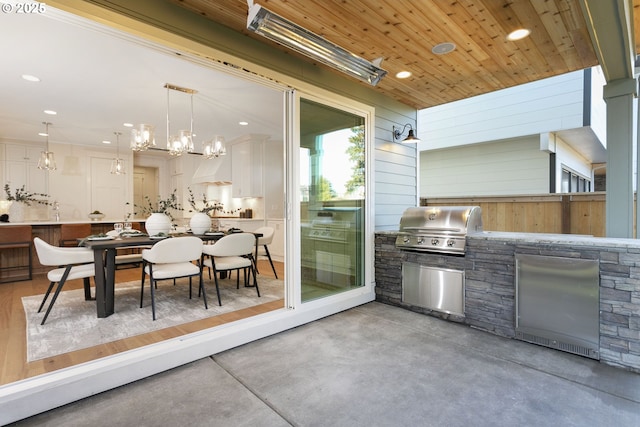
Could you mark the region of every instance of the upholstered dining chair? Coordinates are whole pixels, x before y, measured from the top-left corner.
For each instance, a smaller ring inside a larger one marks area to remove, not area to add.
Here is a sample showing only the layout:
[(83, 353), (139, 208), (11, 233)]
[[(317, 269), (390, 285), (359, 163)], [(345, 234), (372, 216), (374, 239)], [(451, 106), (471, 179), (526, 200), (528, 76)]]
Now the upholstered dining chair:
[(257, 281), (255, 265), (253, 254), (255, 246), (256, 238), (253, 233), (234, 233), (223, 237), (217, 241), (212, 245), (203, 245), (201, 267), (208, 267), (213, 269), (213, 273), (219, 305), (221, 304), (217, 272), (237, 270), (236, 280), (237, 288), (239, 288), (239, 271), (244, 270), (244, 281), (247, 286), (248, 282), (247, 270), (249, 270), (249, 276), (253, 273), (253, 285), (256, 289), (258, 297), (260, 297), (260, 293)]
[[(271, 266), (273, 272), (276, 279), (278, 278), (268, 247), (268, 245), (272, 243), (275, 231), (273, 227), (264, 226), (259, 228), (254, 232), (257, 234), (262, 234), (262, 237), (258, 237), (258, 238), (255, 250), (255, 259), (257, 264), (258, 257), (261, 253), (261, 247), (264, 251), (265, 256), (266, 255)], [(258, 269), (256, 264), (256, 271)]]
[(90, 277), (95, 276), (94, 254), (91, 249), (78, 247), (74, 248), (63, 248), (51, 245), (39, 238), (35, 236), (34, 244), (38, 258), (41, 264), (47, 266), (53, 266), (57, 267), (47, 273), (47, 277), (50, 283), (38, 311), (41, 312), (56, 281), (58, 285), (40, 325), (44, 325), (54, 304), (57, 299), (62, 288), (67, 280), (80, 279), (81, 277), (84, 281), (85, 300), (91, 300), (90, 285)]
[(196, 275), (199, 279), (199, 296), (202, 291), (205, 309), (208, 309), (205, 290), (203, 286), (201, 267), (192, 261), (201, 261), (203, 242), (198, 237), (190, 236), (164, 239), (158, 242), (149, 249), (143, 249), (142, 254), (143, 267), (142, 272), (140, 302), (140, 309), (143, 305), (145, 277), (148, 275), (150, 279), (150, 285), (152, 308), (152, 316), (154, 321), (156, 320), (155, 299), (155, 289), (157, 285), (157, 281), (189, 277), (189, 298), (192, 299), (192, 278)]

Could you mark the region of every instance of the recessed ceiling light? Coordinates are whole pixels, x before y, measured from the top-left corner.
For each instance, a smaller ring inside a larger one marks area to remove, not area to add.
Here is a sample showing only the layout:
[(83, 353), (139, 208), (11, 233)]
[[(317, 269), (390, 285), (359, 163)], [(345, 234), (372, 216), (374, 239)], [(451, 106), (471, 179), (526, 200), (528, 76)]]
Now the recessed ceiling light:
[(102, 143), (105, 144), (111, 144), (111, 141), (107, 140), (103, 140)]
[(507, 40), (512, 41), (514, 41), (522, 39), (530, 35), (531, 31), (529, 29), (521, 28), (523, 29), (518, 29), (514, 31), (513, 31), (507, 35)]
[(238, 124), (242, 126), (247, 126), (249, 123), (245, 121), (240, 121)]
[(53, 110), (44, 110), (44, 113), (50, 115), (57, 115), (57, 112)]
[(396, 74), (396, 78), (403, 79), (410, 77), (413, 74), (409, 71), (401, 71)]
[(456, 46), (454, 43), (448, 42), (444, 42), (437, 45), (435, 45), (432, 49), (432, 53), (439, 55), (447, 54), (455, 50)]
[(129, 123), (123, 123), (123, 126), (128, 127), (133, 127), (133, 124)]
[(22, 79), (32, 82), (39, 82), (40, 80), (39, 78), (33, 75), (25, 74), (21, 75)]

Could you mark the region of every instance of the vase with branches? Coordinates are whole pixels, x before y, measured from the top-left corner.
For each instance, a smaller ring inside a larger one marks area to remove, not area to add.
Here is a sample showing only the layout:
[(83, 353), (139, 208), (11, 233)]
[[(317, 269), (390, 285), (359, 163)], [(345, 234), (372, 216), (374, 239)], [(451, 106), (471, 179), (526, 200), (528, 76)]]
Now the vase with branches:
[[(177, 194), (177, 189), (174, 189), (172, 193), (166, 198), (162, 198), (158, 197), (154, 203), (149, 196), (144, 195), (144, 203), (141, 205), (134, 204), (134, 214), (147, 217), (154, 213), (162, 213), (168, 216), (173, 222), (173, 211), (182, 211), (183, 209), (178, 201)], [(126, 205), (130, 204), (128, 201)]]
[(8, 183), (4, 185), (4, 190), (6, 194), (6, 200), (9, 201), (21, 202), (30, 207), (32, 203), (47, 205), (51, 204), (48, 199), (49, 195), (42, 193), (33, 193), (26, 190), (24, 184), (20, 188), (16, 188), (12, 194), (9, 184)]
[(209, 216), (215, 215), (215, 212), (223, 210), (223, 204), (216, 200), (209, 200), (203, 192), (201, 201), (197, 201), (193, 192), (189, 186), (188, 188), (189, 196), (188, 201), (191, 207), (190, 212), (196, 212), (203, 213)]

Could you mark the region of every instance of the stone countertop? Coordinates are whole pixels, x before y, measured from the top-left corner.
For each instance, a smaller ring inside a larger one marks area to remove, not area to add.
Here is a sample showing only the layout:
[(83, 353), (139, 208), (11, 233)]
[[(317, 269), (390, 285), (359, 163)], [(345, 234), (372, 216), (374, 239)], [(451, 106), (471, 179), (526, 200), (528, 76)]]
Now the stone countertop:
[[(596, 237), (587, 235), (561, 234), (533, 233), (509, 232), (485, 231), (466, 235), (468, 239), (487, 240), (502, 240), (517, 243), (528, 243), (580, 246), (603, 247), (634, 248), (640, 248), (640, 239)], [(396, 230), (387, 230), (385, 231), (376, 231), (375, 234), (388, 235), (394, 235), (399, 232)]]
[(547, 244), (575, 246), (606, 247), (631, 248), (640, 248), (640, 240), (628, 238), (617, 238), (597, 237), (585, 235), (561, 234), (529, 233), (503, 232), (483, 231), (485, 232), (473, 233), (467, 235), (467, 239), (492, 240), (499, 240), (510, 241), (516, 243), (520, 242), (525, 243)]

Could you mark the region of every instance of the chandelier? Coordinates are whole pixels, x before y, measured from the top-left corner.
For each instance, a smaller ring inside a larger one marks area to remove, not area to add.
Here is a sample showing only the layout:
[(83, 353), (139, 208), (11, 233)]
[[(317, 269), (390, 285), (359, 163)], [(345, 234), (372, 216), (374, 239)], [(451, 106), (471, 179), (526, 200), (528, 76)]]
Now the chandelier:
[(121, 134), (121, 132), (114, 132), (117, 140), (116, 149), (117, 150), (116, 157), (112, 162), (110, 172), (112, 174), (119, 175), (126, 174), (124, 167), (124, 160), (120, 158), (119, 153), (119, 137)]
[(56, 163), (54, 157), (54, 153), (49, 150), (49, 133), (48, 129), (51, 124), (50, 122), (42, 122), (46, 127), (45, 133), (40, 133), (41, 136), (46, 136), (46, 147), (45, 151), (42, 151), (37, 165), (38, 169), (52, 171), (56, 170)]
[[(167, 83), (164, 87), (167, 89), (167, 148), (171, 156), (179, 156), (186, 152), (194, 152), (193, 133), (193, 95), (198, 91), (173, 85)], [(189, 130), (180, 130), (178, 134), (172, 135), (170, 129), (170, 94), (171, 90), (190, 94), (190, 126)]]

